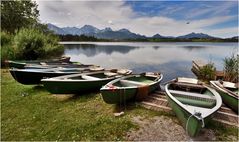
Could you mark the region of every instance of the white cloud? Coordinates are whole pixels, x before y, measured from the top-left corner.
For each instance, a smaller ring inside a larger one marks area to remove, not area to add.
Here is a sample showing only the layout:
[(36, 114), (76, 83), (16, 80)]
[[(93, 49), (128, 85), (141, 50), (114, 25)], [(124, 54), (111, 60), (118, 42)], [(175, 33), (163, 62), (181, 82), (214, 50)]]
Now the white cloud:
[[(151, 36), (157, 33), (164, 35), (171, 36), (176, 36), (190, 33), (191, 32), (204, 32), (215, 35), (215, 36), (226, 37), (230, 35), (234, 36), (236, 32), (229, 28), (220, 29), (212, 30), (205, 30), (206, 27), (225, 22), (238, 17), (234, 16), (223, 16), (205, 19), (189, 21), (191, 24), (186, 24), (188, 21), (184, 20), (176, 20), (171, 18), (159, 16), (150, 17), (148, 16), (143, 16), (139, 17), (132, 9), (129, 5), (126, 5), (124, 1), (38, 1), (37, 2), (39, 6), (40, 14), (40, 20), (45, 23), (51, 23), (55, 24), (60, 27), (69, 26), (75, 26), (80, 27), (86, 24), (92, 25), (97, 27), (101, 29), (110, 26), (113, 30), (117, 30), (123, 28), (127, 28), (133, 32)], [(219, 31), (225, 31), (225, 35), (224, 33)]]

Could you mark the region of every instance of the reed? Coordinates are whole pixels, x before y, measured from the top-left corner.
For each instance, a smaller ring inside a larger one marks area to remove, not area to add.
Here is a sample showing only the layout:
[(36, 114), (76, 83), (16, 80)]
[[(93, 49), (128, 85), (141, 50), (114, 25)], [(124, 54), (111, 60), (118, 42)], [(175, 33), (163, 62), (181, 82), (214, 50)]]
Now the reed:
[(210, 62), (204, 66), (201, 68), (200, 68), (199, 72), (199, 76), (198, 78), (204, 81), (209, 82), (210, 80), (214, 80), (216, 72), (216, 69), (213, 63), (211, 62)]
[(239, 59), (239, 55), (232, 54), (230, 57), (226, 57), (223, 61), (224, 61), (224, 80), (232, 82), (238, 82), (238, 67)]

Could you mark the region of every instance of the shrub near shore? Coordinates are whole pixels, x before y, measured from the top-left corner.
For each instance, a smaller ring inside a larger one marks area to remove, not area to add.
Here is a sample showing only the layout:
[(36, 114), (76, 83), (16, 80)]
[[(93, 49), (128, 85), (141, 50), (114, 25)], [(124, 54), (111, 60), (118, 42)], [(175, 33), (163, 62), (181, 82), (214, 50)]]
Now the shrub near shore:
[(33, 60), (46, 58), (50, 58), (52, 57), (61, 55), (64, 51), (64, 47), (63, 46), (58, 44), (59, 39), (58, 38), (58, 37), (54, 35), (49, 33), (47, 34), (42, 32), (42, 31), (35, 29), (28, 29), (22, 28), (15, 36), (11, 35), (4, 32), (1, 32), (1, 61), (3, 62), (6, 60), (12, 59), (23, 60)]

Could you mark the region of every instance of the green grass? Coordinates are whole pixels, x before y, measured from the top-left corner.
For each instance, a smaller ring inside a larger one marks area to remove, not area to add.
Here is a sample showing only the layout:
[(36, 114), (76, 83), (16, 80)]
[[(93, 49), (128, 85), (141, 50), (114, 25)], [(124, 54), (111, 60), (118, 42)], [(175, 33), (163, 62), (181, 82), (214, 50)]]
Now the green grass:
[(1, 140), (55, 140), (122, 140), (126, 133), (128, 131), (132, 128), (137, 128), (137, 126), (131, 122), (130, 118), (136, 115), (151, 116), (157, 115), (157, 112), (146, 110), (134, 104), (127, 108), (126, 114), (121, 117), (115, 117), (113, 114), (118, 107), (104, 103), (99, 93), (85, 94), (81, 96), (63, 97), (54, 96), (49, 93), (41, 86), (32, 86), (22, 85), (13, 80), (7, 70), (2, 70), (1, 73), (1, 134)]
[[(98, 92), (87, 94), (83, 94), (79, 96), (74, 96), (64, 97), (52, 95), (41, 86), (32, 86), (22, 85), (16, 82), (11, 76), (7, 70), (3, 69), (1, 71), (1, 141), (30, 140), (42, 140), (40, 141), (67, 140), (125, 140), (124, 138), (127, 132), (132, 129), (137, 129), (139, 126), (132, 122), (132, 117), (137, 116), (142, 116), (147, 119), (160, 115), (165, 115), (173, 119), (177, 123), (179, 123), (174, 115), (170, 113), (150, 111), (145, 109), (134, 103), (128, 104), (124, 111), (124, 106), (121, 106), (125, 113), (122, 117), (115, 117), (112, 113), (119, 109), (119, 106), (105, 104)], [(238, 129), (229, 127), (225, 127), (219, 124), (213, 122), (207, 127), (215, 131), (218, 140), (230, 140), (226, 135), (238, 135)]]

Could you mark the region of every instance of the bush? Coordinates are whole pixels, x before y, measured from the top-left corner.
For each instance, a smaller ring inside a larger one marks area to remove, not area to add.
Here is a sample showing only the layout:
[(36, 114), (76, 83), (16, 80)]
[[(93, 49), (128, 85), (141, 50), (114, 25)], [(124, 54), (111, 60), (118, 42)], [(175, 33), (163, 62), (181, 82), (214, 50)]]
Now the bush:
[(216, 68), (215, 68), (213, 63), (210, 62), (204, 66), (201, 68), (200, 67), (199, 74), (199, 79), (201, 79), (208, 82), (211, 80), (214, 80), (216, 71)]
[(15, 59), (15, 50), (12, 44), (13, 42), (12, 43), (13, 36), (4, 32), (1, 32), (1, 51), (0, 49), (1, 53), (1, 65), (4, 65), (4, 61), (10, 59)]
[(54, 56), (56, 56), (63, 53), (64, 49), (63, 46), (58, 44), (58, 39), (56, 36), (49, 34), (45, 34), (39, 30), (33, 29), (22, 29), (15, 35), (13, 43), (15, 48), (16, 48), (16, 58), (19, 59), (33, 60), (37, 59), (48, 58)]
[(2, 31), (1, 34), (1, 46), (7, 45), (11, 43), (12, 41), (12, 35), (8, 34), (7, 33)]
[(236, 57), (233, 53), (231, 57), (226, 57), (224, 60), (224, 80), (232, 82), (238, 82), (238, 68), (239, 58), (238, 54)]

